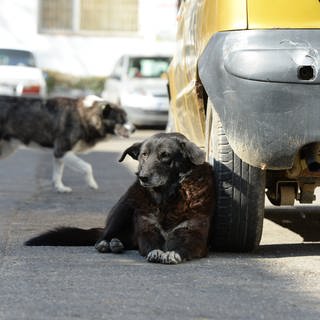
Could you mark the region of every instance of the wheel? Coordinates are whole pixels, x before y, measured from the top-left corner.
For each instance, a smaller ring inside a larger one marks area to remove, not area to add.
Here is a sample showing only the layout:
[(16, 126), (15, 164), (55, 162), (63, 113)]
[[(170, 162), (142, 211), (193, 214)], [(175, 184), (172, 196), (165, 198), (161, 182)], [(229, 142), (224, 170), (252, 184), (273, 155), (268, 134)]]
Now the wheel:
[(247, 164), (240, 159), (233, 151), (229, 144), (225, 134), (219, 117), (210, 101), (208, 101), (206, 124), (206, 146), (207, 160), (213, 165), (215, 178), (216, 198), (216, 202), (210, 240), (212, 250), (219, 251), (248, 252), (253, 250), (259, 245), (262, 233), (264, 210), (265, 184), (265, 173), (260, 169)]

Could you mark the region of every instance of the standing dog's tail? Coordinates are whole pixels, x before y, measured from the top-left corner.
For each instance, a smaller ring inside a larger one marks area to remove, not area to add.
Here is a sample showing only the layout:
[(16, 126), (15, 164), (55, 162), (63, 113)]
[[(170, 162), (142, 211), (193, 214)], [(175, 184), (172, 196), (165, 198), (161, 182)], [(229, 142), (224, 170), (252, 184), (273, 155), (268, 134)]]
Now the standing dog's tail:
[(30, 239), (24, 243), (27, 246), (90, 246), (95, 244), (102, 234), (104, 229), (102, 228), (83, 229), (71, 227), (62, 227), (44, 233), (40, 235)]

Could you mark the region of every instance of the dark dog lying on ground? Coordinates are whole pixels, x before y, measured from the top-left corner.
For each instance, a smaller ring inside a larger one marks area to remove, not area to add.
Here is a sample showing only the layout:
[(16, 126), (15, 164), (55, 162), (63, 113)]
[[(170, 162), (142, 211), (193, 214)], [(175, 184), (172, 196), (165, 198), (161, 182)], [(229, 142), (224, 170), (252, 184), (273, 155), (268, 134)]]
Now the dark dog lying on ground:
[(96, 190), (98, 186), (93, 176), (91, 165), (74, 154), (86, 151), (93, 147), (97, 142), (105, 140), (112, 135), (128, 137), (133, 130), (133, 126), (128, 124), (125, 111), (104, 101), (99, 97), (91, 95), (81, 99), (61, 98), (52, 98), (45, 101), (39, 98), (32, 98), (0, 96), (0, 159), (9, 156), (21, 145), (32, 147), (48, 148), (53, 149), (54, 158), (53, 169), (53, 183), (56, 190), (60, 192), (70, 192), (71, 188), (64, 185), (62, 179), (64, 164), (84, 175), (87, 185)]
[(60, 228), (31, 239), (25, 243), (30, 246), (43, 245), (92, 245), (96, 242), (95, 248), (100, 252), (119, 252), (123, 250), (137, 249), (150, 262), (170, 264), (176, 264), (183, 261), (206, 256), (208, 249), (208, 237), (213, 211), (214, 190), (213, 181), (213, 169), (205, 160), (204, 152), (182, 135), (177, 133), (159, 133), (147, 139), (141, 143), (137, 143), (125, 150), (120, 160), (121, 161), (128, 155), (139, 161), (137, 180), (121, 198), (111, 211), (107, 219), (106, 228), (85, 230), (76, 228)]

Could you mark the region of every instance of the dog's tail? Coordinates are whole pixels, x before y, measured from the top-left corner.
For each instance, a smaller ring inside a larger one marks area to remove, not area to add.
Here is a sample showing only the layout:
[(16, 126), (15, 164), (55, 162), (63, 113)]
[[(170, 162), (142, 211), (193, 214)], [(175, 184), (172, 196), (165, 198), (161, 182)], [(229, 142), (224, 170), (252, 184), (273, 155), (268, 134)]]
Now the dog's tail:
[(103, 228), (82, 229), (78, 228), (70, 227), (61, 227), (56, 229), (46, 232), (35, 237), (30, 239), (24, 243), (27, 246), (89, 246), (94, 245), (103, 233)]

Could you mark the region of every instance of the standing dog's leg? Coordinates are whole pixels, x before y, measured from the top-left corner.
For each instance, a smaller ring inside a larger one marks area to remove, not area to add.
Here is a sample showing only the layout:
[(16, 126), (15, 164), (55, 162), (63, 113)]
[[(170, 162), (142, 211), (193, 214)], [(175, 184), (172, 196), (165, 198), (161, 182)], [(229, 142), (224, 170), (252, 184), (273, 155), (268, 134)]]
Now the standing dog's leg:
[(85, 176), (85, 179), (89, 187), (93, 189), (98, 189), (98, 185), (93, 175), (92, 165), (88, 163), (74, 154), (73, 152), (68, 152), (64, 157), (65, 164), (72, 169), (78, 172), (79, 172)]
[(71, 188), (64, 185), (62, 181), (63, 172), (64, 168), (64, 163), (63, 158), (58, 158), (54, 157), (53, 160), (53, 177), (52, 175), (53, 184), (55, 188), (58, 192), (65, 193), (70, 192), (73, 190)]

